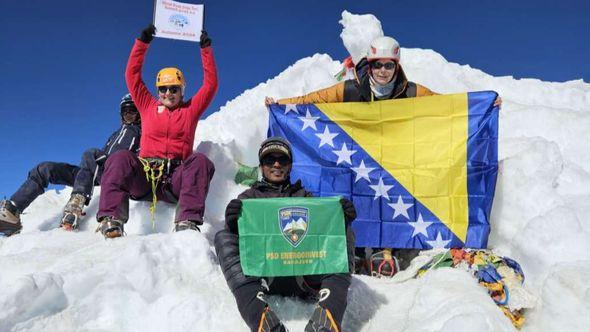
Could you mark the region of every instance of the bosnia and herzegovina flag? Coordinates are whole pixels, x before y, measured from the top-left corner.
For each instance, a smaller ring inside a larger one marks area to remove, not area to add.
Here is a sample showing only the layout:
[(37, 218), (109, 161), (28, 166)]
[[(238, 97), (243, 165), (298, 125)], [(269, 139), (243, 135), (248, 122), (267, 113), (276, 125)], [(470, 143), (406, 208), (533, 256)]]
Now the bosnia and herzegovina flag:
[(498, 94), (493, 91), (381, 101), (369, 103), (340, 103), (270, 106), (269, 136), (282, 136), (292, 143), (294, 162), (291, 180), (301, 179), (305, 188), (318, 196), (341, 195), (352, 200), (359, 215), (353, 224), (357, 247), (378, 247), (431, 249), (457, 247), (486, 248), (490, 228), (490, 216), (498, 169), (497, 157), (498, 145), (498, 108), (492, 105)]

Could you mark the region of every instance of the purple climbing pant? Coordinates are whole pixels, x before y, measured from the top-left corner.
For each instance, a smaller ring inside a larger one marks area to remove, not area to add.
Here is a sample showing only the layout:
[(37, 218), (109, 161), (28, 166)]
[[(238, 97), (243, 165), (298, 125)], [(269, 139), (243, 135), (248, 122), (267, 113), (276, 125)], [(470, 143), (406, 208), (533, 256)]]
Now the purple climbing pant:
[[(158, 200), (173, 203), (177, 200), (179, 205), (176, 216), (176, 221), (187, 220), (202, 221), (205, 208), (205, 202), (211, 180), (215, 170), (213, 163), (204, 155), (200, 153), (193, 153), (171, 172), (171, 174), (165, 175), (158, 185), (156, 192)], [(121, 209), (127, 204), (122, 204), (131, 197), (142, 200), (152, 200), (151, 185), (147, 180), (141, 162), (135, 154), (126, 150), (122, 150), (115, 153), (107, 159), (101, 182), (101, 193), (97, 218), (111, 216), (120, 219), (124, 218)]]

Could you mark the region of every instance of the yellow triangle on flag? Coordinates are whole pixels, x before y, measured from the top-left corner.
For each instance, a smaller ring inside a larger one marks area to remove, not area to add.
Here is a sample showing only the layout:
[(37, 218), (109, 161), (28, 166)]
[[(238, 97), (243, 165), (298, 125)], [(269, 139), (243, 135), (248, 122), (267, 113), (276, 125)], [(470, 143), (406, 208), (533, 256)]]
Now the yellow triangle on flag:
[(323, 113), (342, 128), (346, 133), (409, 192), (412, 196), (426, 207), (462, 241), (465, 242), (469, 220), (467, 182), (468, 100), (467, 93), (403, 99), (364, 103), (341, 103), (315, 104)]

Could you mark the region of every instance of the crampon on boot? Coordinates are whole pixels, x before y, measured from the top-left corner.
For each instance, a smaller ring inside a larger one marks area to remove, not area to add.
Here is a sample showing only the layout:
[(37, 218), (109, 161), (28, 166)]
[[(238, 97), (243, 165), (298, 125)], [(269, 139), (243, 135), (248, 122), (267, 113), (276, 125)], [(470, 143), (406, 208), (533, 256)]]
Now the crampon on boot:
[(198, 226), (199, 225), (203, 223), (200, 221), (187, 220), (183, 220), (181, 221), (176, 221), (175, 224), (175, 232), (177, 232), (187, 230), (193, 230), (201, 232)]
[(108, 216), (106, 216), (99, 219), (100, 224), (96, 230), (101, 232), (105, 238), (113, 238), (122, 237), (124, 234), (124, 223), (116, 218)]
[(355, 254), (354, 261), (354, 272), (355, 274), (364, 275), (369, 275), (369, 266), (368, 261), (365, 257), (357, 256)]
[(392, 254), (391, 249), (387, 248), (376, 253), (372, 254), (370, 260), (371, 276), (378, 277), (385, 277), (390, 278), (394, 276), (399, 270), (399, 265), (397, 260)]
[(338, 325), (333, 318), (329, 310), (317, 305), (309, 321), (304, 330), (306, 332), (339, 332), (340, 330)]
[(261, 316), (260, 323), (257, 331), (260, 332), (288, 332), (288, 331), (273, 311), (267, 306), (264, 310)]
[(9, 200), (2, 200), (0, 203), (0, 235), (9, 236), (19, 233), (22, 228), (22, 225), (20, 219), (20, 212), (16, 206)]
[(87, 199), (81, 194), (72, 194), (69, 201), (64, 209), (64, 213), (60, 223), (60, 227), (67, 231), (72, 231), (77, 229), (79, 220), (84, 214), (82, 210), (85, 203)]

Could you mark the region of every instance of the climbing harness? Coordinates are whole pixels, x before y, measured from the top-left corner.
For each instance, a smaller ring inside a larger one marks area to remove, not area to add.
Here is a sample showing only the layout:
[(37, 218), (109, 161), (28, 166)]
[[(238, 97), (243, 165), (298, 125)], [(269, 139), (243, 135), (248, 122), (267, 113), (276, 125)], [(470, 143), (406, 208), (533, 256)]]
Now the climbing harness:
[(173, 169), (181, 163), (175, 160), (168, 159), (162, 158), (139, 158), (139, 159), (143, 166), (143, 170), (146, 176), (147, 181), (151, 184), (152, 198), (152, 203), (149, 209), (151, 215), (152, 227), (155, 228), (155, 215), (157, 200), (157, 188), (164, 175), (168, 175)]

